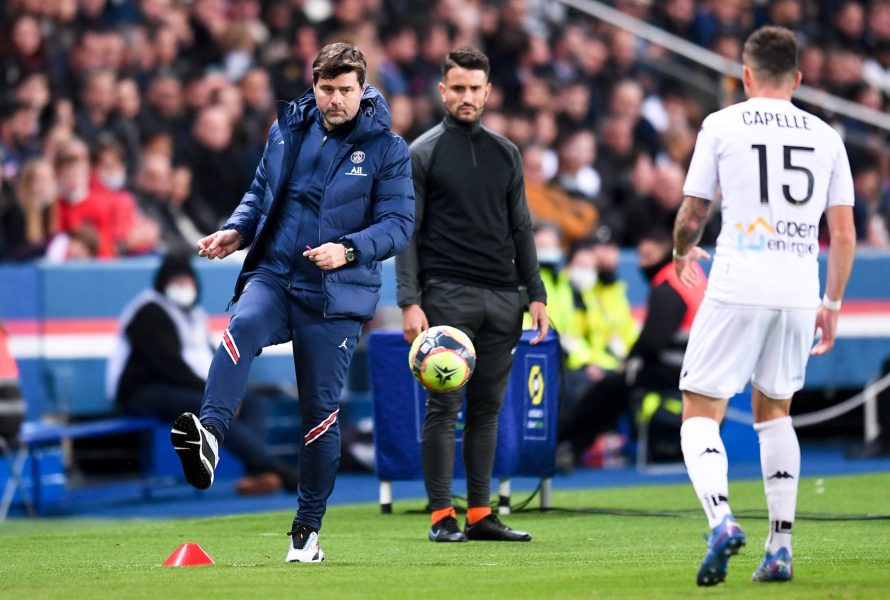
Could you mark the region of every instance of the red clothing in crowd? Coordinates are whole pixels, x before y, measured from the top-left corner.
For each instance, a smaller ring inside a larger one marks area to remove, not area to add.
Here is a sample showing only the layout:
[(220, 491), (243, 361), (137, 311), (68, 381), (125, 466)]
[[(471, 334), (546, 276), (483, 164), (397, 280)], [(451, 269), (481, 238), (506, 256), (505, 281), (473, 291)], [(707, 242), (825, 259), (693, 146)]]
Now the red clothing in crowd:
[(88, 196), (76, 205), (60, 199), (59, 206), (60, 229), (64, 232), (70, 232), (84, 225), (90, 225), (97, 233), (99, 240), (98, 258), (105, 258), (117, 256), (122, 248), (128, 234), (137, 221), (139, 215), (134, 198), (129, 192), (111, 190), (104, 186), (95, 177), (91, 177)]

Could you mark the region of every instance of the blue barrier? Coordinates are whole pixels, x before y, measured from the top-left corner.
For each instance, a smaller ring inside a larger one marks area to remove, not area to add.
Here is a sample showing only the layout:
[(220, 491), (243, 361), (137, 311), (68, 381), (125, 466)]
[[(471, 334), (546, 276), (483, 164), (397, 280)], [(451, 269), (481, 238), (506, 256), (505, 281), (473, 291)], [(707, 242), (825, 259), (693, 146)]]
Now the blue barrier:
[[(0, 318), (11, 332), (13, 352), (19, 362), (23, 390), (29, 401), (28, 419), (39, 419), (43, 414), (99, 415), (112, 409), (102, 393), (101, 371), (116, 328), (116, 320), (126, 303), (149, 284), (159, 262), (158, 256), (110, 261), (90, 261), (59, 264), (0, 265)], [(882, 360), (890, 354), (890, 289), (886, 284), (886, 273), (890, 272), (890, 253), (860, 249), (845, 298), (840, 334), (835, 351), (826, 356), (813, 358), (807, 373), (807, 389), (859, 387), (878, 373)], [(201, 303), (217, 329), (223, 328), (227, 319), (225, 311), (240, 264), (237, 260), (214, 261), (194, 260), (201, 284)], [(286, 347), (269, 348), (257, 361), (252, 374), (252, 380), (289, 386), (293, 384), (293, 365)], [(637, 268), (634, 252), (622, 252), (617, 274), (628, 283), (628, 293), (633, 306), (643, 307), (648, 289)], [(384, 261), (380, 308), (395, 307), (394, 260)], [(819, 266), (824, 272), (826, 260), (822, 255)]]
[[(548, 478), (554, 475), (558, 402), (559, 350), (556, 338), (552, 335), (534, 347), (529, 344), (532, 334), (525, 332), (515, 354), (514, 364), (499, 421), (497, 446), (493, 473), (498, 479), (518, 476)], [(410, 373), (407, 363), (408, 346), (400, 332), (380, 331), (371, 334), (369, 341), (377, 476), (383, 481), (422, 480), (421, 437), (427, 395)], [(462, 413), (456, 430), (455, 477), (464, 477), (464, 469), (461, 457), (463, 424)]]

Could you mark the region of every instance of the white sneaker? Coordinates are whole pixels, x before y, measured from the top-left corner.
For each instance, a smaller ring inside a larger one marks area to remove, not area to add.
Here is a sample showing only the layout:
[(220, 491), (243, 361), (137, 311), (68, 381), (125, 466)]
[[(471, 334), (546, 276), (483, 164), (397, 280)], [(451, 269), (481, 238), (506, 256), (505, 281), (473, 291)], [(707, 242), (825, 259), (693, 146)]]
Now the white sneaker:
[(187, 412), (177, 417), (171, 430), (171, 440), (173, 447), (180, 459), (185, 477), (190, 484), (199, 489), (207, 489), (212, 485), (214, 477), (214, 471), (219, 461), (218, 443), (215, 435), (201, 424), (197, 416)]
[(294, 562), (305, 563), (322, 562), (326, 556), (320, 547), (317, 532), (302, 524), (295, 526), (289, 534), (291, 538), (288, 552), (286, 558), (286, 563)]

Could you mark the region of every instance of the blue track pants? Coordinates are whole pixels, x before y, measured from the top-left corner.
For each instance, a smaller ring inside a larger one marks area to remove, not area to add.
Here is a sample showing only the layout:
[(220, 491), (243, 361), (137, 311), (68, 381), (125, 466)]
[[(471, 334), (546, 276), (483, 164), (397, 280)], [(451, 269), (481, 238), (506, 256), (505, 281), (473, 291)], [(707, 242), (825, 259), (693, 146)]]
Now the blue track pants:
[(300, 455), (300, 480), (296, 521), (319, 530), (328, 498), (332, 492), (340, 458), (339, 402), (350, 362), (359, 337), (362, 322), (354, 319), (327, 319), (323, 317), (323, 298), (321, 293), (286, 289), (272, 277), (253, 275), (235, 306), (234, 314), (212, 361), (200, 417), (202, 424), (214, 426), (224, 436), (246, 391), (251, 363), (264, 347), (291, 341), (298, 389), (303, 439)]

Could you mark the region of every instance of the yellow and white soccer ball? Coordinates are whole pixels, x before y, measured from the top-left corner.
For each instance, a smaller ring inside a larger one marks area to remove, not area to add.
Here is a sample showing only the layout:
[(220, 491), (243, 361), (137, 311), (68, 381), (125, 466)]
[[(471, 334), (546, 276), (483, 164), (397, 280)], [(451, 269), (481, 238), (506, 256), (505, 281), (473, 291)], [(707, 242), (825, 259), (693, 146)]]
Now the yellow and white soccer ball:
[(414, 377), (428, 390), (434, 392), (447, 392), (459, 389), (468, 381), (475, 368), (476, 352), (471, 340), (464, 332), (452, 326), (435, 326), (421, 333), (413, 342), (409, 354), (409, 366)]

